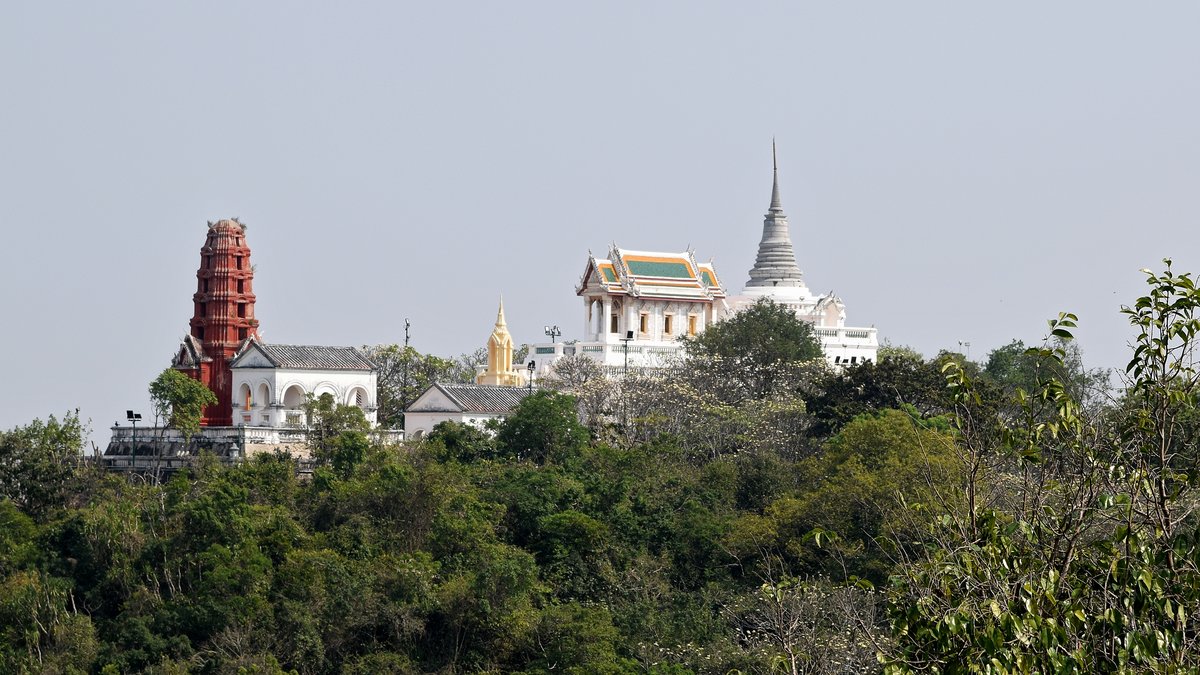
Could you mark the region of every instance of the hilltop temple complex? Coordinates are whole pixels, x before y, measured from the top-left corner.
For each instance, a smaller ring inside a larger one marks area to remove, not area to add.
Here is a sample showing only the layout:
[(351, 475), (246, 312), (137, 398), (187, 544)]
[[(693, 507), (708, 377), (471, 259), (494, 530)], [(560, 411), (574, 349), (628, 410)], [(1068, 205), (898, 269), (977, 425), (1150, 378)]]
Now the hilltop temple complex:
[[(532, 345), (528, 364), (514, 364), (514, 339), (508, 330), (502, 300), (487, 345), (487, 363), (472, 384), (435, 382), (405, 411), (411, 433), (427, 433), (437, 422), (449, 419), (480, 425), (508, 414), (561, 357), (580, 356), (595, 360), (610, 377), (636, 369), (655, 370), (678, 363), (685, 338), (695, 335), (765, 297), (788, 308), (812, 326), (830, 364), (840, 367), (875, 361), (878, 348), (877, 329), (847, 327), (845, 305), (835, 294), (814, 295), (808, 288), (797, 261), (782, 203), (773, 146), (773, 183), (756, 259), (740, 295), (729, 296), (712, 262), (698, 262), (692, 251), (660, 252), (611, 247), (604, 258), (589, 253), (574, 293), (582, 300), (582, 338), (558, 343), (558, 328), (546, 330), (552, 342)], [(302, 457), (308, 454), (305, 407), (310, 400), (329, 394), (335, 403), (359, 407), (372, 426), (376, 421), (378, 375), (376, 366), (358, 348), (275, 344), (263, 342), (255, 314), (254, 273), (244, 224), (232, 219), (210, 223), (201, 255), (189, 329), (170, 365), (204, 384), (216, 394), (217, 403), (203, 410), (200, 435), (187, 439), (167, 427), (116, 426), (102, 461), (115, 470), (145, 470), (149, 458), (168, 469), (186, 465), (202, 449), (227, 459), (280, 448)], [(376, 430), (395, 439), (404, 437), (401, 430)]]
[(300, 457), (307, 456), (305, 406), (309, 399), (328, 394), (338, 403), (360, 407), (369, 423), (376, 423), (377, 368), (358, 348), (273, 344), (261, 341), (255, 316), (254, 271), (244, 225), (233, 218), (209, 224), (197, 274), (197, 289), (192, 298), (193, 314), (187, 332), (170, 365), (204, 384), (216, 395), (217, 403), (204, 409), (200, 422), (201, 432), (190, 440), (165, 426), (116, 427), (102, 460), (113, 469), (144, 471), (152, 461), (155, 467), (170, 470), (187, 464), (202, 449), (228, 459), (283, 448)]
[(584, 332), (581, 341), (532, 345), (539, 375), (548, 371), (555, 361), (565, 356), (582, 355), (599, 362), (611, 375), (632, 368), (657, 368), (669, 365), (683, 352), (679, 337), (696, 335), (708, 326), (765, 298), (788, 307), (801, 319), (811, 324), (830, 364), (838, 367), (876, 361), (878, 346), (877, 329), (847, 327), (845, 305), (835, 294), (814, 295), (807, 287), (797, 261), (781, 199), (773, 144), (773, 178), (770, 204), (764, 222), (757, 257), (740, 295), (728, 297), (711, 262), (697, 263), (691, 251), (674, 253), (625, 250), (613, 245), (605, 260), (590, 255), (575, 293), (584, 299)]

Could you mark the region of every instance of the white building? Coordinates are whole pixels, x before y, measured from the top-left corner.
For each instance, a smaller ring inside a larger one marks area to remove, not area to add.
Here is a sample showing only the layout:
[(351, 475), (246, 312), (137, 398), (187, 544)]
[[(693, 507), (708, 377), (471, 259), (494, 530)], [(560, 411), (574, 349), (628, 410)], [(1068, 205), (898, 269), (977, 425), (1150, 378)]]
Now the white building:
[(711, 263), (698, 263), (691, 252), (671, 253), (628, 250), (613, 245), (607, 259), (590, 256), (575, 293), (583, 299), (584, 318), (583, 339), (573, 343), (547, 343), (532, 345), (529, 358), (535, 362), (537, 374), (544, 374), (556, 360), (568, 355), (582, 355), (597, 361), (611, 372), (628, 368), (653, 368), (668, 365), (682, 351), (681, 336), (697, 335), (728, 311), (725, 292)]
[(668, 366), (682, 351), (680, 336), (694, 334), (765, 297), (791, 309), (800, 319), (810, 323), (830, 365), (841, 366), (876, 361), (879, 346), (876, 328), (846, 326), (846, 307), (835, 294), (814, 295), (806, 286), (791, 242), (787, 218), (781, 206), (776, 162), (770, 207), (765, 217), (758, 253), (748, 281), (739, 296), (727, 297), (711, 263), (697, 263), (691, 252), (669, 253), (626, 250), (613, 246), (606, 260), (591, 256), (576, 291), (584, 302), (584, 337), (577, 342), (532, 344), (529, 358), (535, 361), (537, 375), (542, 375), (561, 357), (580, 354), (599, 362), (609, 373), (618, 374), (625, 368), (627, 355), (629, 369)]
[(336, 403), (357, 406), (362, 409), (368, 421), (375, 426), (377, 405), (377, 374), (375, 365), (358, 349), (347, 347), (308, 346), (269, 344), (252, 337), (243, 344), (230, 363), (233, 387), (233, 421), (235, 426), (288, 427), (303, 426), (305, 422), (303, 407), (310, 393), (315, 399), (326, 393), (332, 395)]
[[(311, 449), (308, 443), (304, 406), (310, 393), (316, 398), (328, 392), (337, 403), (359, 406), (374, 427), (376, 420), (376, 367), (362, 352), (353, 348), (266, 344), (251, 336), (241, 344), (230, 362), (233, 395), (232, 426), (207, 426), (188, 439), (179, 430), (158, 426), (115, 426), (101, 462), (109, 469), (133, 472), (171, 472), (192, 466), (203, 452), (211, 453), (226, 462), (235, 462), (262, 453), (284, 452), (301, 461), (301, 471), (311, 471)], [(371, 434), (383, 442), (403, 441), (403, 431), (376, 429)]]
[(749, 273), (750, 277), (740, 295), (728, 299), (733, 311), (738, 311), (765, 297), (792, 309), (800, 319), (812, 324), (815, 336), (819, 339), (830, 364), (841, 366), (876, 361), (878, 347), (877, 330), (873, 327), (865, 328), (847, 327), (845, 305), (834, 293), (815, 295), (808, 289), (797, 262), (790, 236), (787, 218), (782, 209), (779, 189), (777, 163), (775, 163), (771, 203), (764, 220), (763, 233), (755, 263)]
[(471, 425), (482, 429), (489, 420), (503, 420), (531, 390), (526, 387), (434, 383), (409, 406), (404, 413), (406, 438), (415, 440), (423, 438), (440, 422), (452, 421)]

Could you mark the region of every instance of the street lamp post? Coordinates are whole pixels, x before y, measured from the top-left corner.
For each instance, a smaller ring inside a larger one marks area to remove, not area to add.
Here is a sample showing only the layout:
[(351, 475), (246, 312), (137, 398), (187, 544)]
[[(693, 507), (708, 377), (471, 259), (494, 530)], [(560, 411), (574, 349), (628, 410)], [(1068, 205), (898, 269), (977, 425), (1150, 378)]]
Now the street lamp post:
[(401, 404), (405, 409), (409, 403), (408, 398), (409, 379), (408, 379), (410, 358), (407, 350), (408, 350), (410, 339), (410, 320), (405, 317), (404, 322), (405, 330), (404, 349), (401, 356), (403, 365), (403, 377), (401, 389)]
[(551, 338), (553, 344), (555, 343), (557, 337), (561, 336), (561, 331), (557, 325), (552, 326), (544, 326), (544, 333)]
[(634, 332), (631, 330), (627, 330), (625, 336), (619, 340), (623, 343), (624, 359), (624, 365), (622, 381), (622, 427), (627, 426), (627, 401), (628, 397), (627, 386), (628, 364), (628, 343), (634, 339)]
[(131, 440), (134, 450), (134, 454), (136, 454), (136, 423), (142, 419), (142, 415), (140, 413), (136, 413), (132, 410), (127, 410), (127, 419), (132, 425)]
[(634, 333), (632, 330), (628, 330), (625, 337), (619, 339), (623, 343), (624, 359), (624, 367), (623, 376), (627, 376), (628, 370), (628, 343), (634, 339)]
[[(138, 421), (142, 420), (142, 415), (131, 410), (127, 410), (127, 420), (132, 424), (131, 439), (132, 446), (130, 454), (130, 470), (134, 472), (138, 472), (138, 449), (136, 435), (136, 425)], [(159, 470), (161, 447), (162, 443), (154, 443), (154, 461), (155, 483), (159, 483)]]
[(532, 360), (527, 363), (528, 377), (528, 388), (529, 394), (532, 394), (533, 385), (533, 381), (535, 366), (535, 361)]

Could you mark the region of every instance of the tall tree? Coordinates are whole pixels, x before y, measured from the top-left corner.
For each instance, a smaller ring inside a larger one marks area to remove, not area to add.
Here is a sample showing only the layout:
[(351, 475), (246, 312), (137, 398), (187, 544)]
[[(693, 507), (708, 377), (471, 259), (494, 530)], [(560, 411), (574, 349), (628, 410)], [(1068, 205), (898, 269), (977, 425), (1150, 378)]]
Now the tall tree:
[(448, 382), (457, 381), (461, 365), (452, 360), (430, 355), (422, 354), (410, 346), (392, 345), (363, 346), (363, 350), (378, 368), (377, 391), (378, 408), (377, 415), (378, 424), (386, 428), (403, 428), (403, 411), (426, 389), (436, 381)]
[(1061, 350), (1062, 358), (1056, 359), (1043, 356), (1041, 350), (1028, 348), (1022, 340), (1015, 340), (990, 352), (988, 359), (983, 369), (983, 374), (1011, 393), (1019, 389), (1030, 393), (1038, 390), (1042, 382), (1054, 379), (1066, 386), (1070, 395), (1076, 400), (1086, 404), (1099, 402), (1107, 392), (1110, 374), (1106, 369), (1087, 369), (1083, 363), (1082, 353), (1077, 343), (1053, 336), (1049, 346)]
[(549, 373), (541, 383), (544, 387), (570, 394), (576, 398), (583, 422), (594, 432), (602, 426), (605, 415), (609, 413), (615, 388), (615, 383), (606, 378), (601, 367), (596, 361), (581, 354), (577, 354), (559, 359), (554, 362)]
[(308, 431), (308, 440), (316, 459), (330, 463), (340, 475), (347, 476), (365, 456), (370, 444), (367, 434), (371, 426), (359, 406), (337, 404), (331, 394), (325, 393), (315, 399), (310, 395), (305, 407)]
[(199, 431), (203, 411), (206, 406), (216, 405), (218, 400), (211, 390), (203, 383), (190, 377), (179, 371), (168, 367), (148, 386), (156, 417), (165, 421), (166, 425), (180, 431), (187, 441)]
[(907, 406), (924, 417), (950, 412), (952, 405), (939, 364), (934, 361), (927, 361), (919, 354), (908, 348), (884, 347), (879, 350), (877, 362), (859, 364), (840, 371), (831, 372), (821, 381), (818, 394), (808, 400), (808, 409), (814, 420), (813, 432), (819, 436), (830, 436), (837, 433), (841, 428), (860, 415), (877, 413), (882, 410)]
[(588, 431), (579, 421), (575, 398), (569, 395), (542, 390), (524, 398), (501, 425), (497, 437), (497, 444), (502, 451), (517, 459), (528, 459), (538, 463), (564, 459), (577, 452), (585, 445), (589, 437)]
[(70, 480), (82, 455), (86, 428), (80, 421), (77, 412), (65, 414), (61, 420), (52, 415), (45, 421), (35, 420), (27, 425), (0, 433), (0, 499), (7, 498), (29, 514), (38, 515), (57, 505), (61, 505), (69, 494)]
[(700, 367), (715, 368), (739, 386), (743, 396), (756, 399), (763, 399), (795, 384), (789, 376), (788, 367), (820, 358), (823, 352), (809, 324), (799, 319), (792, 310), (767, 298), (762, 298), (753, 305), (720, 322), (708, 327), (703, 333), (686, 341), (685, 348), (690, 361)]
[[(968, 469), (964, 509), (939, 513), (925, 541), (924, 556), (897, 570), (888, 609), (897, 646), (889, 655), (889, 672), (954, 672), (965, 664), (982, 664), (987, 672), (1197, 672), (1200, 668), (1200, 637), (1194, 629), (1200, 598), (1200, 544), (1194, 520), (1199, 493), (1193, 475), (1175, 468), (1182, 448), (1175, 440), (1197, 408), (1200, 376), (1194, 364), (1200, 325), (1200, 289), (1191, 274), (1175, 274), (1168, 259), (1164, 273), (1146, 272), (1150, 291), (1124, 310), (1136, 332), (1126, 376), (1129, 380), (1126, 408), (1098, 416), (1075, 400), (1069, 384), (1053, 375), (1038, 378), (1035, 390), (1016, 392), (1018, 414), (999, 419), (978, 419), (965, 407), (957, 414), (958, 447)], [(1051, 373), (1066, 368), (1069, 354), (1060, 341), (1071, 341), (1077, 318), (1066, 313), (1051, 322), (1050, 342), (1026, 355), (1049, 364)], [(975, 398), (973, 378), (953, 363), (946, 369), (959, 406)]]

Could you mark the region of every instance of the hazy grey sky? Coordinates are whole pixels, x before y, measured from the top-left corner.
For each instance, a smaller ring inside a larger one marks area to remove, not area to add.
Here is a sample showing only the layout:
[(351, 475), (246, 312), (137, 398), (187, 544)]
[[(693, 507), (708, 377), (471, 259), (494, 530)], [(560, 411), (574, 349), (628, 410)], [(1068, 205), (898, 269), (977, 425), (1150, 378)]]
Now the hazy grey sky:
[(13, 1), (0, 5), (0, 204), (4, 238), (0, 248), (0, 429), (79, 407), (103, 447), (109, 425), (131, 407), (148, 413), (146, 384), (164, 367), (187, 327), (206, 221), (238, 215), (248, 226), (263, 337), (274, 342), (341, 345), (402, 342), (404, 317), (412, 320), (414, 347), (449, 357), (485, 344), (501, 292), (516, 341), (542, 340), (542, 324), (558, 323), (568, 339), (581, 333), (581, 303), (573, 293), (589, 248), (694, 249), (699, 259), (712, 258), (731, 293), (740, 290), (753, 259), (770, 193), (770, 137), (778, 137), (783, 197), (801, 266), (814, 292), (836, 291), (847, 304), (850, 324), (878, 326), (882, 338), (931, 354), (969, 340), (975, 358), (1015, 337), (1036, 341), (1060, 309), (1079, 313), (1084, 354), (1093, 366), (1122, 366), (1129, 332), (1117, 310), (1144, 287), (1138, 270), (1171, 255), (1180, 270), (1200, 270), (1200, 4), (1189, 2), (819, 2), (440, 3), (160, 2), (50, 3)]

